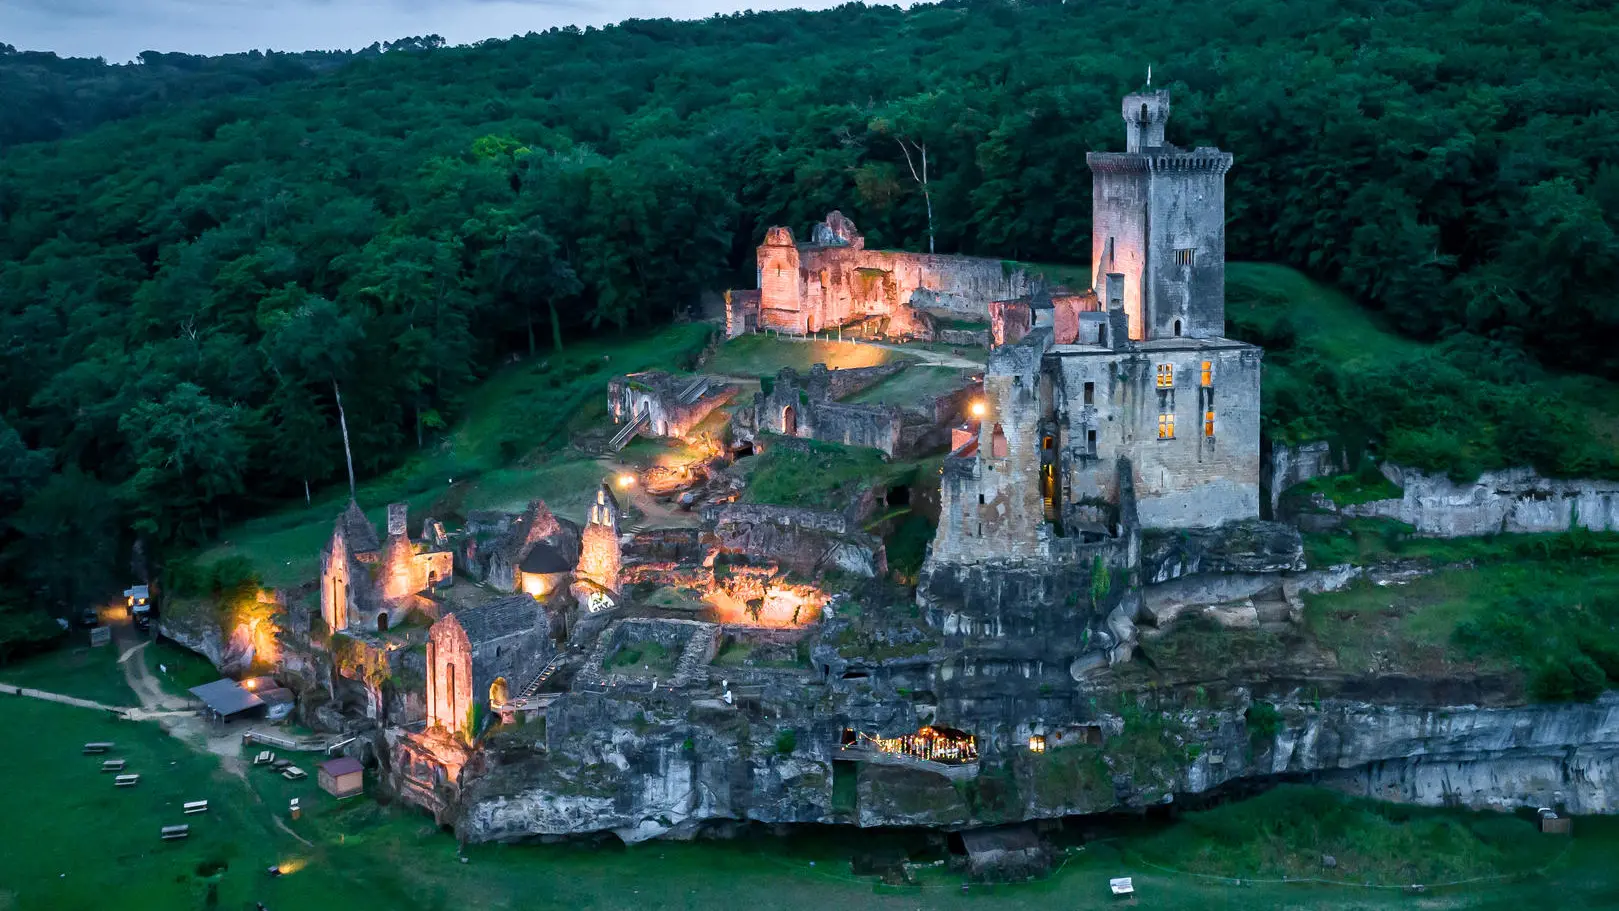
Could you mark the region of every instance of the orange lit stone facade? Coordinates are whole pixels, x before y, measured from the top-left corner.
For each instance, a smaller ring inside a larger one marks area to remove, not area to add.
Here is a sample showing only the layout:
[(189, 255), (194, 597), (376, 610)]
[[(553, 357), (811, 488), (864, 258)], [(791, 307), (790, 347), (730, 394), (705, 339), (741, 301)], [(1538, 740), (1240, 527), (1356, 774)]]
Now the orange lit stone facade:
[(1000, 259), (870, 250), (850, 219), (835, 211), (813, 230), (812, 244), (797, 244), (790, 228), (771, 227), (757, 253), (759, 295), (733, 293), (727, 303), (727, 330), (732, 337), (753, 328), (802, 335), (877, 318), (886, 320), (885, 334), (896, 337), (930, 337), (931, 323), (924, 311), (936, 311), (975, 320), (987, 319), (990, 301), (1019, 297), (1029, 291), (1030, 278), (1023, 270), (1007, 268)]

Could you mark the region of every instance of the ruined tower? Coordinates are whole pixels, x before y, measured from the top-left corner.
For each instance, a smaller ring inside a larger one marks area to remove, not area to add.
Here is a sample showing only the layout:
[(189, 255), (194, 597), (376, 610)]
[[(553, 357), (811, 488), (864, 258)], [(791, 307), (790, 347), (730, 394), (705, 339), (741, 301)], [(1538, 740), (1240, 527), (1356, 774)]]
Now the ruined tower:
[(1123, 274), (1123, 299), (1131, 340), (1181, 337), (1210, 338), (1223, 336), (1225, 237), (1224, 181), (1233, 157), (1217, 149), (1201, 147), (1189, 152), (1168, 144), (1164, 132), (1172, 107), (1167, 89), (1130, 93), (1123, 100), (1126, 153), (1088, 152), (1086, 161), (1093, 173), (1092, 286), (1101, 294), (1108, 273)]

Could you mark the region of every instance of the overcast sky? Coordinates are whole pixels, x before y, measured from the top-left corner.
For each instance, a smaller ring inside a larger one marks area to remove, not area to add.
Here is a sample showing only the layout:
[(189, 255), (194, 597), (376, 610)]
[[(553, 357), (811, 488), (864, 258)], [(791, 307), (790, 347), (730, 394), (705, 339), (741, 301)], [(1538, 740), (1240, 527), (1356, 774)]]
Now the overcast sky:
[(602, 25), (630, 18), (702, 18), (717, 12), (832, 7), (842, 0), (521, 0), (0, 0), (0, 41), (22, 49), (54, 51), (63, 56), (104, 57), (111, 62), (127, 61), (143, 50), (215, 54), (260, 49), (290, 50), (360, 48), (375, 42), (408, 36), (438, 34), (454, 45), (505, 37), (560, 25)]

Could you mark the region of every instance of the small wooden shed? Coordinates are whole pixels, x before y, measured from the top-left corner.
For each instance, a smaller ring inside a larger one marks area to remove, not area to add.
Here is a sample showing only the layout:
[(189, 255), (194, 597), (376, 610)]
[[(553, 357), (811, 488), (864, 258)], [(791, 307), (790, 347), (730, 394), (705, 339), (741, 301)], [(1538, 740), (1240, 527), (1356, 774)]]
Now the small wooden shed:
[(360, 794), (363, 790), (363, 766), (356, 760), (349, 757), (341, 757), (320, 764), (318, 768), (318, 787), (337, 798), (344, 798)]

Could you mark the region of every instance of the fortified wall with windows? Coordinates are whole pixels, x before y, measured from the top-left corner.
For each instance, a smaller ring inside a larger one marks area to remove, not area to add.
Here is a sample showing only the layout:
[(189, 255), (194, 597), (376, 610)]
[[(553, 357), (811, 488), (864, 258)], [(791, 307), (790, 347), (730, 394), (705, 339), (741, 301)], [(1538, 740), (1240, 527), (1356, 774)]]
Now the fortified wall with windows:
[[(941, 469), (941, 519), (918, 597), (945, 629), (1010, 635), (1020, 626), (1008, 601), (1051, 598), (1077, 581), (1050, 581), (1065, 568), (1104, 567), (1127, 574), (1136, 562), (1141, 530), (1212, 527), (1259, 517), (1261, 348), (1224, 337), (1224, 178), (1233, 158), (1215, 149), (1180, 150), (1163, 139), (1170, 106), (1167, 91), (1130, 94), (1123, 102), (1128, 152), (1088, 154), (1095, 184), (1093, 230), (1095, 287), (1058, 308), (1048, 294), (999, 308), (995, 337), (1005, 342), (992, 350), (984, 381), (983, 413)], [(984, 566), (1009, 563), (1038, 566), (1048, 582), (1016, 593), (984, 582)]]

